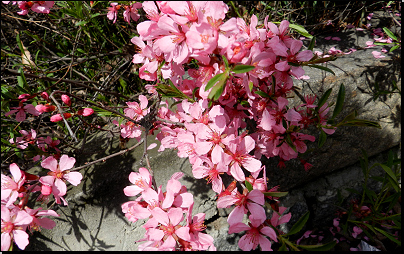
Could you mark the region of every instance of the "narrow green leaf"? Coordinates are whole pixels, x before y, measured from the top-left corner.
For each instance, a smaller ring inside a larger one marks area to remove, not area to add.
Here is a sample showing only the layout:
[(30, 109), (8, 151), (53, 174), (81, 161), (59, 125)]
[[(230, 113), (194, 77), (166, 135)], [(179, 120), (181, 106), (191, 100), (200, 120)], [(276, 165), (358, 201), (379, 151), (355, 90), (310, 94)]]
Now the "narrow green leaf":
[(337, 242), (335, 241), (334, 241), (321, 245), (299, 245), (297, 246), (307, 250), (314, 251), (328, 251), (332, 249), (336, 244)]
[(398, 41), (397, 37), (387, 28), (385, 27), (383, 27), (383, 31), (391, 38), (396, 41)]
[(332, 73), (334, 75), (336, 74), (330, 69), (326, 67), (318, 65), (310, 64), (307, 66), (319, 69)]
[(224, 54), (223, 56), (222, 54), (222, 58), (225, 65), (226, 70), (229, 69), (229, 64), (227, 59)]
[(19, 68), (18, 73), (19, 71), (20, 76), (17, 77), (17, 80), (20, 87), (22, 91), (26, 92), (27, 93), (31, 94), (31, 90), (28, 85), (22, 68)]
[(292, 141), (289, 133), (287, 133), (286, 138), (286, 143), (297, 153), (298, 153), (296, 148)]
[(374, 42), (374, 45), (391, 45), (391, 43), (384, 43), (378, 42)]
[(374, 229), (382, 234), (388, 238), (392, 241), (399, 245), (400, 247), (401, 245), (401, 241), (398, 241), (397, 238), (396, 240), (394, 236), (383, 230), (379, 228), (375, 227), (374, 228)]
[(389, 50), (389, 52), (391, 52), (395, 50), (396, 49), (401, 47), (402, 46), (398, 44), (396, 45)]
[(226, 79), (225, 74), (226, 73), (220, 73), (216, 75), (213, 78), (209, 80), (205, 88), (205, 91), (209, 90), (212, 87), (220, 80), (223, 80), (225, 77)]
[(339, 125), (342, 126), (358, 126), (369, 127), (373, 127), (381, 129), (381, 127), (379, 123), (372, 121), (360, 119), (352, 119), (354, 120), (347, 121)]
[(343, 84), (341, 84), (340, 87), (339, 92), (337, 96), (337, 98), (336, 105), (333, 112), (332, 119), (334, 119), (342, 110), (345, 97), (345, 88)]
[(308, 47), (308, 50), (313, 50), (313, 49), (315, 45), (315, 41), (316, 39), (313, 35), (313, 38), (312, 38)]
[(307, 221), (310, 215), (310, 212), (308, 211), (295, 223), (287, 234), (285, 234), (285, 236), (290, 235), (296, 234), (297, 233), (303, 228)]
[(254, 92), (262, 97), (266, 98), (270, 98), (270, 96), (266, 93), (262, 91), (259, 90)]
[(278, 250), (281, 251), (288, 251), (288, 250), (285, 243), (283, 242), (281, 246)]
[(319, 110), (324, 104), (326, 102), (332, 91), (332, 88), (331, 88), (327, 90), (319, 100), (318, 105), (316, 109), (318, 109)]
[(319, 137), (318, 144), (319, 148), (321, 148), (324, 144), (327, 138), (327, 135), (322, 129)]
[(219, 99), (222, 94), (223, 93), (226, 82), (222, 82), (227, 80), (227, 79), (225, 80), (221, 80), (218, 84), (214, 86), (208, 96), (208, 98), (215, 101)]
[(235, 66), (232, 70), (232, 72), (236, 73), (236, 74), (249, 72), (250, 71), (254, 69), (255, 67), (256, 66), (244, 65), (239, 65)]
[(299, 25), (293, 24), (289, 24), (289, 28), (291, 28), (295, 30), (300, 34), (310, 39), (314, 38), (313, 37), (305, 28)]
[(246, 180), (245, 181), (245, 185), (249, 192), (251, 192), (253, 189), (253, 187), (251, 183)]
[(289, 193), (287, 192), (264, 192), (262, 193), (266, 196), (279, 197), (281, 197), (285, 196)]
[(84, 25), (89, 21), (83, 20), (81, 21), (80, 21), (76, 23), (75, 22), (75, 26), (80, 26)]

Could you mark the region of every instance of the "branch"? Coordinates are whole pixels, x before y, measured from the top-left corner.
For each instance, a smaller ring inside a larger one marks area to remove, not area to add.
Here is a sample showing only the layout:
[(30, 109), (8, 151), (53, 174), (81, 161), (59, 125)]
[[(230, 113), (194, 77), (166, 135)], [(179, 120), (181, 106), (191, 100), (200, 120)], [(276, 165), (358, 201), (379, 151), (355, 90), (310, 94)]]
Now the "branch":
[(144, 142), (144, 141), (143, 137), (140, 141), (133, 146), (127, 149), (123, 150), (120, 151), (111, 155), (109, 155), (100, 159), (87, 163), (85, 165), (68, 170), (71, 171), (76, 171), (89, 166), (96, 163), (107, 160), (108, 159), (116, 156), (119, 155), (123, 154), (131, 150), (132, 150), (137, 147)]

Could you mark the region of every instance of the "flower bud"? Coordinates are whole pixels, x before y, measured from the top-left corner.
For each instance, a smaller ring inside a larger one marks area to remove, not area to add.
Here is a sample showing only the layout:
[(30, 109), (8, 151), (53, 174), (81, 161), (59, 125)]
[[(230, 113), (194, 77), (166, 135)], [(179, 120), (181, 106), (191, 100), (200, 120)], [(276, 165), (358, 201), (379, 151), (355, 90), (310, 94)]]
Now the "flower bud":
[(76, 113), (79, 115), (88, 116), (93, 114), (94, 112), (95, 111), (91, 108), (83, 108), (85, 109), (81, 109)]
[(41, 190), (41, 194), (45, 196), (50, 195), (52, 193), (52, 189), (51, 186), (47, 185), (42, 185)]
[[(57, 115), (53, 115), (50, 119), (51, 122), (57, 122), (63, 120), (62, 116), (59, 114), (55, 114)], [(71, 117), (73, 115), (70, 113), (64, 113), (65, 120), (66, 119), (67, 119)]]
[(62, 101), (68, 106), (71, 106), (71, 102), (70, 97), (64, 94), (61, 96)]
[(49, 101), (49, 96), (47, 92), (42, 92), (41, 95), (42, 98), (48, 101)]

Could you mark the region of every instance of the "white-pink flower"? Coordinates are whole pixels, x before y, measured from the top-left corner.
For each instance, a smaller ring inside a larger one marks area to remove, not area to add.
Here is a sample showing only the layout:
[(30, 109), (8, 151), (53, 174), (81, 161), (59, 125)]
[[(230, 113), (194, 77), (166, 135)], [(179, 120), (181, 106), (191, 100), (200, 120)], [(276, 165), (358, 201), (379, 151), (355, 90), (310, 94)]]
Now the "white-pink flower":
[(1, 251), (8, 251), (12, 243), (13, 240), (19, 248), (23, 250), (29, 243), (29, 235), (25, 232), (27, 227), (33, 220), (31, 216), (24, 211), (20, 211), (18, 208), (9, 210), (5, 205), (1, 205)]
[(6, 207), (8, 207), (12, 206), (15, 201), (17, 200), (20, 188), (22, 187), (25, 181), (25, 175), (23, 171), (21, 171), (16, 163), (12, 163), (9, 167), (12, 175), (12, 178), (8, 176), (1, 174), (1, 198), (2, 204), (6, 202)]

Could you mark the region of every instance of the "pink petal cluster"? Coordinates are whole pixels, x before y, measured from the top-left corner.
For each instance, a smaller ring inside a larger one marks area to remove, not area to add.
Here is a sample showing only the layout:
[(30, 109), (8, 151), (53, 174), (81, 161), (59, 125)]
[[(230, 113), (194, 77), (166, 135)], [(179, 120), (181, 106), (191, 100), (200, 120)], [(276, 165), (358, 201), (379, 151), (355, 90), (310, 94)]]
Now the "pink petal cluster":
[[(135, 222), (140, 219), (149, 219), (143, 226), (146, 230), (145, 237), (139, 240), (146, 242), (139, 246), (139, 250), (201, 250), (214, 249), (213, 238), (201, 232), (206, 228), (203, 224), (205, 214), (201, 213), (196, 215), (192, 218), (193, 200), (193, 195), (187, 191), (186, 187), (181, 184), (178, 180), (183, 176), (183, 173), (178, 172), (173, 175), (168, 182), (166, 187), (167, 191), (163, 193), (161, 185), (156, 191), (152, 185), (152, 178), (149, 172), (146, 168), (140, 168), (138, 173), (132, 172), (128, 178), (133, 185), (125, 187), (124, 192), (128, 196), (135, 196), (140, 195), (136, 200), (127, 202), (122, 205), (122, 210), (129, 221)], [(186, 223), (181, 223), (184, 219), (184, 215), (187, 218)]]

